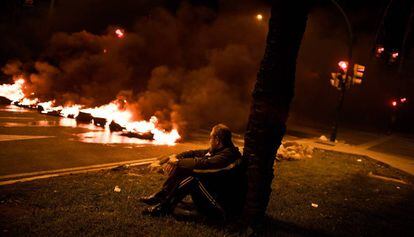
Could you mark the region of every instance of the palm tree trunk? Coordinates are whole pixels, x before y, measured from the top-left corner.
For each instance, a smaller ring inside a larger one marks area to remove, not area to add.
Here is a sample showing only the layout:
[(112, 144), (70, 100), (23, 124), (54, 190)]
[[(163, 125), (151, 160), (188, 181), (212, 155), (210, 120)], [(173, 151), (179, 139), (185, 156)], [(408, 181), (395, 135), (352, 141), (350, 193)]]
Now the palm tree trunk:
[(309, 6), (309, 1), (293, 0), (274, 0), (272, 6), (267, 43), (264, 56), (261, 63), (252, 97), (252, 104), (245, 137), (244, 154), (247, 164), (248, 188), (244, 212), (244, 216), (250, 222), (260, 221), (264, 216), (271, 192), (271, 183), (274, 176), (273, 164), (277, 149), (280, 145), (286, 129), (286, 121), (288, 117), (289, 107), (294, 94), (294, 88), (296, 61), (302, 37), (305, 30)]

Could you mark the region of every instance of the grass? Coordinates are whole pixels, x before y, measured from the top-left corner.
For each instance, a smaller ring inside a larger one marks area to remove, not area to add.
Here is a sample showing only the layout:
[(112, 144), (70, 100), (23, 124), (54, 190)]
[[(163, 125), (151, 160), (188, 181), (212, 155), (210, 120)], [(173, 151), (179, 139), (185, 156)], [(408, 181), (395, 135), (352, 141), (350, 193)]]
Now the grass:
[[(365, 157), (317, 150), (312, 158), (299, 161), (284, 161), (276, 164), (275, 178), (273, 184), (273, 193), (269, 204), (266, 231), (267, 236), (293, 236), (326, 235), (343, 236), (414, 236), (414, 202), (414, 178), (411, 176)], [(9, 236), (33, 235), (38, 236), (115, 236), (224, 236), (223, 227), (210, 225), (204, 222), (178, 221), (171, 217), (155, 218), (145, 217), (140, 214), (145, 206), (137, 201), (138, 197), (151, 193), (158, 189), (165, 177), (158, 174), (149, 173), (143, 168), (136, 167), (123, 170), (81, 174), (42, 180), (0, 187), (0, 235)], [(406, 180), (407, 185), (380, 180), (368, 176), (368, 172)], [(113, 191), (116, 184), (121, 188), (121, 192), (117, 193)], [(317, 208), (311, 206), (312, 203), (319, 204)]]

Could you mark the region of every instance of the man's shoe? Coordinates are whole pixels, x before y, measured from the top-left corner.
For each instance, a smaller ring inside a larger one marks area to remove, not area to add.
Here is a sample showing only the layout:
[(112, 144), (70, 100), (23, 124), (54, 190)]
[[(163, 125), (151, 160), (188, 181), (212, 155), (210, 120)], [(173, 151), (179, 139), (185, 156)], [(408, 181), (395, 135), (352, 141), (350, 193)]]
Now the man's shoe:
[(153, 194), (149, 196), (140, 197), (139, 200), (139, 201), (149, 205), (154, 205), (160, 203), (162, 201), (161, 198), (159, 198), (157, 194)]
[(156, 217), (165, 216), (169, 214), (169, 212), (165, 205), (159, 204), (152, 206), (144, 209), (142, 212), (143, 215), (146, 215)]

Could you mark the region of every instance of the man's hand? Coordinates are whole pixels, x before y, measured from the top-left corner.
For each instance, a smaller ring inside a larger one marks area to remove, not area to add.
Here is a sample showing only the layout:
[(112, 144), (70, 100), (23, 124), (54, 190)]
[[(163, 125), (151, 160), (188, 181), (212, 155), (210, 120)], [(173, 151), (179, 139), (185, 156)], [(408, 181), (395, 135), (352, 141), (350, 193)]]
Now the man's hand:
[(169, 156), (169, 161), (168, 161), (165, 169), (166, 173), (170, 174), (176, 167), (178, 162), (178, 157), (177, 159), (176, 155), (173, 155)]

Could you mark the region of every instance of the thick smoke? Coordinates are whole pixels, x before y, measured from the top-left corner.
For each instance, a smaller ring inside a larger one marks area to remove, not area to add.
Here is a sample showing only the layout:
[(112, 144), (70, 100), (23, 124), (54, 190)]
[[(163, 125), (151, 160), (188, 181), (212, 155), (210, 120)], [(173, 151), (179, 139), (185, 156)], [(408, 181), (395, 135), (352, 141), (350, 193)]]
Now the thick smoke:
[[(237, 130), (243, 130), (248, 110), (250, 93), (265, 42), (266, 24), (255, 20), (254, 15), (250, 17), (240, 14), (228, 14), (218, 15), (209, 8), (184, 5), (174, 15), (165, 9), (155, 9), (150, 16), (140, 18), (131, 29), (125, 29), (125, 36), (119, 39), (115, 33), (118, 26), (109, 26), (105, 35), (97, 35), (85, 31), (74, 33), (57, 33), (53, 35), (44, 53), (32, 66), (33, 73), (28, 74), (29, 85), (26, 89), (26, 94), (45, 100), (55, 99), (58, 104), (68, 105), (73, 104), (83, 104), (87, 106), (95, 106), (108, 103), (115, 98), (127, 99), (135, 114), (135, 119), (148, 119), (155, 114), (166, 128), (170, 128), (173, 124), (177, 124), (181, 131), (203, 127), (222, 122)], [(8, 74), (14, 74), (23, 65), (14, 63), (6, 65), (3, 71)]]
[[(14, 61), (2, 68), (5, 74), (14, 75), (25, 72), (31, 84), (26, 89), (26, 93), (47, 100), (56, 99), (57, 103), (67, 105), (76, 103), (92, 106), (106, 104), (115, 98), (126, 99), (136, 119), (146, 119), (155, 114), (167, 129), (176, 123), (183, 132), (201, 127), (206, 128), (217, 122), (227, 123), (232, 129), (243, 131), (249, 110), (250, 95), (264, 47), (268, 17), (266, 4), (262, 4), (257, 1), (218, 1), (219, 9), (185, 4), (174, 10), (162, 8), (149, 10), (134, 6), (138, 4), (145, 6), (160, 1), (127, 1), (118, 7), (112, 1), (92, 8), (96, 1), (65, 1), (56, 23), (64, 32), (56, 33), (47, 41), (47, 45), (35, 62), (28, 60), (29, 56), (23, 57), (22, 63)], [(323, 8), (319, 7), (311, 13), (298, 60), (295, 98), (292, 104), (291, 121), (302, 123), (307, 120), (316, 121), (329, 127), (332, 121), (339, 92), (329, 85), (330, 72), (336, 71), (338, 61), (345, 59), (347, 54), (347, 35), (345, 23), (337, 10), (326, 3)], [(352, 21), (356, 37), (354, 48), (354, 62), (367, 65), (366, 78), (362, 85), (351, 88), (347, 93), (342, 115), (342, 123), (367, 127), (386, 128), (390, 113), (389, 101), (399, 95), (396, 80), (396, 65), (388, 65), (373, 58), (371, 52), (382, 8), (388, 1), (372, 1), (363, 4), (359, 1), (341, 2)], [(401, 85), (410, 101), (414, 84), (405, 78)], [(125, 37), (119, 40), (114, 32), (117, 27), (125, 27)], [(405, 69), (412, 69), (413, 59), (407, 56)], [(266, 18), (258, 22), (254, 17), (259, 10)], [(87, 13), (88, 9), (96, 9), (99, 17)], [(102, 24), (113, 23), (102, 34)], [(77, 17), (72, 16), (80, 8), (83, 16)], [(406, 78), (410, 78), (412, 71), (405, 70)], [(414, 118), (410, 105), (408, 118)], [(90, 31), (78, 31), (82, 25)]]

